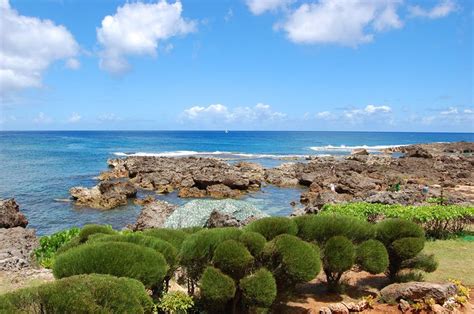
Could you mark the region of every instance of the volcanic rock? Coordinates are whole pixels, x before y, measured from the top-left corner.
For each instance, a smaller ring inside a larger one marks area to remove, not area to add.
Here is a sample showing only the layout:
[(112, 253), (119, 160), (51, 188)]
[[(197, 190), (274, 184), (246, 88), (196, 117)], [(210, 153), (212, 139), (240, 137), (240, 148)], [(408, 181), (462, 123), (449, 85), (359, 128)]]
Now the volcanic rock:
[(413, 301), (433, 298), (438, 303), (442, 303), (449, 298), (453, 296), (457, 293), (457, 288), (455, 284), (451, 283), (441, 284), (425, 282), (409, 282), (407, 283), (397, 283), (387, 286), (380, 291), (381, 296), (385, 302), (395, 302), (401, 299), (408, 301)]
[(127, 204), (127, 199), (135, 196), (138, 190), (129, 182), (116, 182), (106, 181), (100, 183), (92, 188), (76, 187), (70, 189), (70, 193), (75, 201), (75, 204), (81, 206), (86, 206), (99, 209), (108, 209)]
[(14, 198), (8, 199), (0, 200), (0, 228), (11, 228), (20, 226), (21, 227), (27, 227), (28, 221), (24, 214), (20, 213), (19, 206), (16, 202)]
[(135, 224), (128, 227), (134, 231), (147, 229), (152, 228), (162, 228), (167, 218), (176, 210), (177, 206), (161, 200), (155, 200), (147, 204), (143, 207), (139, 215)]
[(27, 229), (20, 227), (14, 227), (12, 228), (0, 228), (0, 271), (7, 271), (18, 270), (22, 268), (30, 266), (31, 260), (30, 258), (34, 249), (36, 249), (39, 244), (37, 237), (36, 237), (34, 229)]

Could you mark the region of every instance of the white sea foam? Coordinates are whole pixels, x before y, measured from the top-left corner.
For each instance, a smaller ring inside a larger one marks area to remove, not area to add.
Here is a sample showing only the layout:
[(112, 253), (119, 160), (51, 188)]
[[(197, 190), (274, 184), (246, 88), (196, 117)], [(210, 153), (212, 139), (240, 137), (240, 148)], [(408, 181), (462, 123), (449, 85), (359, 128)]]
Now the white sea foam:
[(339, 146), (328, 145), (324, 146), (316, 146), (310, 147), (308, 148), (314, 151), (318, 151), (331, 152), (331, 151), (338, 152), (350, 152), (355, 149), (366, 149), (367, 151), (374, 152), (386, 149), (396, 147), (405, 146), (407, 145), (377, 145), (371, 146), (367, 145), (351, 146), (341, 145)]

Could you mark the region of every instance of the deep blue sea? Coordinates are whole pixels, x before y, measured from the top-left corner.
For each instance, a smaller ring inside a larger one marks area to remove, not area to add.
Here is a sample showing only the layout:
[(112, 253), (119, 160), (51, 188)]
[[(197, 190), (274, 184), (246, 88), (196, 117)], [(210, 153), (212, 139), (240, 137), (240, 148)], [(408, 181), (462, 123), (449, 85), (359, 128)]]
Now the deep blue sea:
[[(364, 132), (275, 132), (231, 131), (227, 133), (222, 131), (85, 131), (10, 132), (0, 131), (0, 198), (14, 197), (29, 220), (29, 227), (36, 228), (39, 235), (48, 234), (72, 226), (81, 226), (86, 223), (110, 224), (116, 228), (121, 228), (135, 221), (140, 209), (132, 204), (116, 209), (105, 211), (76, 207), (72, 203), (61, 201), (69, 197), (68, 191), (71, 187), (80, 185), (90, 187), (98, 182), (93, 178), (107, 168), (106, 159), (120, 156), (137, 155), (179, 156), (188, 155), (214, 156), (228, 158), (232, 162), (243, 159), (260, 162), (267, 166), (274, 166), (283, 162), (279, 157), (290, 156), (302, 157), (310, 155), (346, 155), (354, 148), (363, 147), (374, 152), (388, 146), (418, 143), (464, 141), (474, 141), (474, 133), (386, 133)], [(247, 196), (246, 199), (271, 215), (287, 215), (292, 209), (289, 203), (293, 200), (298, 201), (301, 191), (297, 189), (281, 189), (269, 186), (257, 193)], [(178, 199), (175, 194), (159, 197), (169, 201), (181, 204), (187, 200)]]

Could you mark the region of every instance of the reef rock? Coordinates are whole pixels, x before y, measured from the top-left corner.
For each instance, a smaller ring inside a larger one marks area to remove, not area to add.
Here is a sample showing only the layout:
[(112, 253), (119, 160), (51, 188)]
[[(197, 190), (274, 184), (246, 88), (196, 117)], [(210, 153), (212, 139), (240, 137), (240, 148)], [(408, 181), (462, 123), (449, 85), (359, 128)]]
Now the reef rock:
[(164, 227), (164, 224), (167, 218), (176, 210), (177, 206), (161, 200), (155, 200), (152, 202), (146, 203), (142, 209), (139, 215), (135, 224), (128, 227), (134, 231), (147, 229), (152, 228), (159, 228)]
[(33, 251), (39, 244), (37, 237), (36, 237), (34, 229), (27, 229), (20, 227), (14, 227), (12, 228), (0, 228), (0, 271), (12, 271), (21, 269), (30, 266), (31, 260), (30, 258)]
[(0, 200), (0, 228), (25, 227), (28, 225), (28, 221), (24, 214), (20, 213), (19, 206), (16, 202), (14, 198), (8, 199)]
[(409, 282), (407, 283), (397, 283), (387, 286), (380, 291), (381, 296), (385, 302), (395, 302), (401, 299), (414, 302), (413, 301), (433, 298), (438, 303), (442, 303), (457, 293), (457, 288), (455, 284), (451, 283), (441, 284), (425, 282)]
[(81, 206), (86, 206), (99, 209), (109, 209), (128, 204), (127, 203), (127, 199), (135, 196), (138, 190), (129, 182), (116, 182), (106, 181), (100, 183), (92, 188), (76, 187), (70, 189), (70, 193), (75, 201), (75, 204)]

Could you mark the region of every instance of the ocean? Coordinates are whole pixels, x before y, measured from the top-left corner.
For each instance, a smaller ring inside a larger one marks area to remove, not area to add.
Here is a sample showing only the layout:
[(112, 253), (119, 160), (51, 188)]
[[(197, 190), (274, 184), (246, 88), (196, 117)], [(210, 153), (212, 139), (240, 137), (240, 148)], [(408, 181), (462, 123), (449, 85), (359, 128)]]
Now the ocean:
[[(29, 227), (36, 228), (39, 235), (51, 234), (62, 229), (89, 223), (109, 224), (119, 229), (135, 221), (141, 208), (131, 202), (126, 206), (111, 210), (103, 211), (75, 206), (70, 202), (65, 201), (69, 198), (68, 190), (75, 186), (91, 187), (97, 183), (95, 176), (107, 169), (106, 159), (133, 155), (177, 156), (196, 155), (228, 158), (230, 162), (246, 160), (259, 162), (268, 167), (272, 167), (287, 161), (280, 159), (284, 157), (304, 158), (309, 155), (346, 155), (356, 148), (364, 148), (373, 152), (386, 147), (418, 143), (466, 141), (474, 141), (474, 133), (402, 133), (368, 132), (309, 132), (219, 131), (58, 131), (26, 132), (0, 131), (0, 198), (9, 198), (14, 197), (29, 220)], [(301, 189), (286, 189), (267, 186), (260, 192), (246, 196), (245, 200), (251, 202), (260, 209), (271, 215), (288, 215), (292, 210), (290, 202), (299, 200)], [(159, 198), (179, 204), (189, 201), (180, 199), (173, 193)]]

